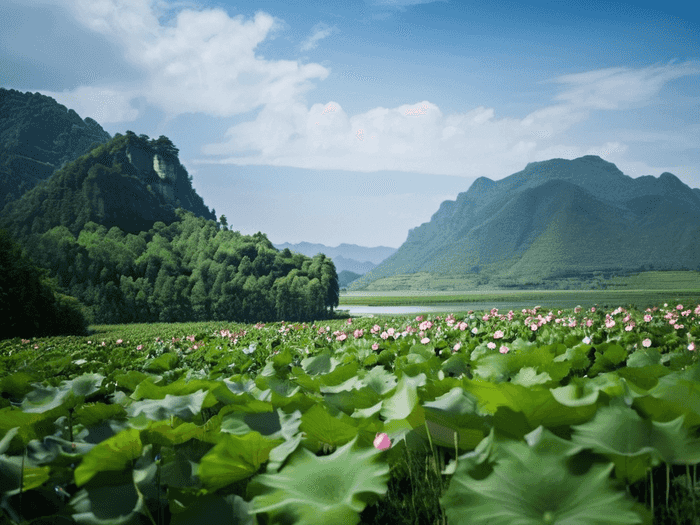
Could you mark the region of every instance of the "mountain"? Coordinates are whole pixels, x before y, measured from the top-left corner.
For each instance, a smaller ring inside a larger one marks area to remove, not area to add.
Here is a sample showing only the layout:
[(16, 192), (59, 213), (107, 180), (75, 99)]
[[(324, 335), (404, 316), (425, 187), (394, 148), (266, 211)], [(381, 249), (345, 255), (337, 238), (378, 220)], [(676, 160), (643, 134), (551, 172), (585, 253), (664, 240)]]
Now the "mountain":
[(572, 160), (558, 159), (529, 163), (524, 170), (497, 181), (479, 177), (467, 191), (459, 194), (456, 200), (443, 202), (430, 221), (410, 230), (406, 242), (391, 256), (351, 285), (349, 289), (360, 289), (383, 278), (420, 272), (466, 277), (479, 275), (509, 285), (546, 279), (587, 276), (597, 271), (631, 271), (649, 269), (696, 269), (700, 267), (700, 190), (689, 188), (674, 175), (666, 172), (657, 177), (645, 176), (634, 179), (622, 173), (615, 165), (595, 156), (585, 156)]
[(137, 136), (128, 130), (125, 135), (117, 134), (114, 138), (64, 166), (16, 200), (7, 204), (0, 215), (0, 227), (8, 229), (18, 240), (32, 233), (42, 233), (56, 226), (65, 226), (75, 235), (90, 221), (108, 228), (116, 226), (125, 232), (136, 233), (149, 230), (158, 221), (169, 224), (178, 219), (174, 211), (180, 207), (208, 220), (216, 220), (215, 214), (204, 205), (202, 199), (192, 187), (190, 178), (178, 159), (178, 151), (168, 138), (150, 139), (145, 135)]
[(347, 244), (343, 243), (336, 247), (331, 247), (320, 244), (315, 244), (304, 242), (296, 244), (285, 243), (273, 245), (280, 250), (287, 248), (291, 251), (299, 253), (311, 257), (319, 253), (322, 253), (331, 258), (335, 264), (338, 274), (344, 271), (348, 271), (353, 273), (362, 275), (370, 270), (394, 253), (397, 249), (385, 246), (371, 247), (365, 247), (352, 244)]
[(0, 209), (8, 202), (15, 200), (42, 181), (50, 177), (53, 172), (67, 162), (71, 161), (88, 152), (95, 146), (109, 141), (111, 137), (96, 121), (90, 118), (81, 119), (76, 112), (56, 102), (53, 98), (36, 93), (24, 93), (15, 90), (0, 88)]
[(345, 288), (349, 284), (360, 277), (362, 275), (347, 270), (343, 270), (338, 273), (338, 284), (340, 288)]

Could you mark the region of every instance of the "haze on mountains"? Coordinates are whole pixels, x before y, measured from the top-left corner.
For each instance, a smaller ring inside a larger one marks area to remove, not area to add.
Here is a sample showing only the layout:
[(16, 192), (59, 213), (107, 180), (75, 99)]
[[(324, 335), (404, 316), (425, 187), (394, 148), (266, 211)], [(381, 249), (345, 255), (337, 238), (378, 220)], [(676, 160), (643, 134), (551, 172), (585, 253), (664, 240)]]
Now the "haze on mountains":
[(369, 247), (343, 243), (336, 247), (331, 247), (321, 244), (316, 244), (305, 242), (294, 244), (286, 243), (273, 245), (280, 250), (287, 248), (294, 252), (311, 257), (319, 253), (323, 253), (333, 260), (339, 276), (339, 285), (343, 287), (369, 271), (395, 252), (395, 248), (383, 246)]
[[(48, 97), (3, 90), (3, 107), (12, 117), (3, 121), (4, 146), (0, 150), (6, 193), (1, 196), (8, 201), (0, 214), (0, 293), (5, 298), (0, 310), (4, 319), (0, 337), (48, 336), (60, 330), (84, 333), (88, 324), (146, 322), (310, 320), (324, 318), (338, 305), (338, 278), (333, 262), (322, 254), (312, 258), (276, 249), (263, 233), (248, 236), (229, 230), (224, 215), (219, 222), (192, 187), (192, 179), (178, 160), (178, 148), (165, 136), (154, 139), (128, 131), (110, 138), (95, 121), (85, 120)], [(46, 308), (34, 302), (51, 303)]]
[(584, 281), (596, 272), (616, 272), (654, 270), (700, 270), (700, 190), (690, 188), (671, 173), (664, 172), (658, 178), (648, 175), (634, 179), (624, 174), (613, 164), (592, 154), (571, 160), (557, 159), (529, 163), (523, 170), (498, 181), (480, 177), (453, 201), (444, 201), (430, 221), (410, 230), (407, 239), (394, 254), (349, 286), (349, 290), (378, 288), (391, 277), (424, 274), (457, 277), (480, 284), (488, 284), (498, 287), (528, 287), (567, 277)]

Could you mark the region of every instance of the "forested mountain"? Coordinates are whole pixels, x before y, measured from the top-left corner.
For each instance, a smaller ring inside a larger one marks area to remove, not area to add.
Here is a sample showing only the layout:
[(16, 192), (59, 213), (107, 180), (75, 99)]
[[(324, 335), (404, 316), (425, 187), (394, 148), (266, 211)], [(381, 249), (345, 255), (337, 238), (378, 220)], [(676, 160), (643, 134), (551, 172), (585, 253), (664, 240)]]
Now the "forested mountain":
[(167, 137), (153, 139), (127, 131), (126, 135), (117, 134), (114, 138), (75, 160), (67, 163), (49, 178), (24, 194), (21, 198), (6, 205), (0, 218), (0, 227), (6, 228), (21, 241), (31, 233), (42, 233), (57, 225), (65, 226), (75, 235), (90, 221), (110, 228), (115, 226), (126, 232), (136, 233), (150, 229), (158, 220), (167, 224), (176, 220), (175, 209), (181, 207), (207, 219), (215, 220), (215, 215), (204, 204), (202, 199), (192, 188), (191, 179), (177, 157), (178, 150)]
[(0, 209), (11, 200), (15, 200), (42, 181), (50, 177), (53, 172), (64, 164), (88, 152), (95, 146), (108, 141), (112, 138), (97, 122), (90, 118), (81, 119), (75, 111), (57, 103), (53, 98), (36, 93), (23, 93), (15, 90), (0, 88)]
[(263, 233), (248, 236), (221, 228), (217, 223), (180, 209), (175, 212), (178, 220), (168, 225), (158, 221), (149, 231), (126, 234), (116, 227), (109, 229), (89, 221), (76, 236), (65, 226), (55, 226), (42, 235), (32, 235), (23, 243), (29, 255), (41, 267), (49, 269), (59, 291), (76, 298), (87, 307), (86, 314), (91, 324), (107, 324), (141, 322), (175, 322), (217, 320), (243, 321), (308, 320), (326, 317), (338, 303), (338, 279), (332, 261), (321, 255), (311, 258), (285, 250), (278, 252)]
[(225, 218), (219, 223), (192, 186), (192, 180), (178, 160), (178, 148), (165, 136), (154, 139), (128, 131), (110, 138), (95, 121), (80, 118), (48, 97), (2, 90), (3, 104), (13, 110), (11, 119), (3, 112), (1, 165), (12, 192), (0, 215), (0, 270), (27, 277), (36, 263), (42, 278), (25, 283), (20, 277), (0, 281), (0, 295), (22, 297), (21, 308), (13, 306), (12, 331), (29, 332), (21, 336), (45, 335), (69, 324), (79, 330), (85, 320), (92, 324), (205, 321), (209, 320), (236, 321), (313, 320), (327, 317), (338, 304), (338, 276), (331, 260), (322, 255), (312, 258), (276, 249), (262, 232), (249, 237), (227, 229)]
[(496, 182), (482, 176), (454, 201), (444, 201), (429, 222), (411, 230), (405, 243), (391, 257), (350, 285), (348, 289), (360, 289), (382, 278), (420, 272), (459, 276), (479, 275), (497, 285), (509, 286), (569, 276), (584, 277), (598, 271), (624, 271), (700, 269), (700, 189), (690, 189), (671, 173), (662, 173), (659, 178), (644, 176), (634, 179), (622, 173), (615, 165), (595, 156), (585, 156), (572, 160), (556, 159), (528, 164), (525, 169)]

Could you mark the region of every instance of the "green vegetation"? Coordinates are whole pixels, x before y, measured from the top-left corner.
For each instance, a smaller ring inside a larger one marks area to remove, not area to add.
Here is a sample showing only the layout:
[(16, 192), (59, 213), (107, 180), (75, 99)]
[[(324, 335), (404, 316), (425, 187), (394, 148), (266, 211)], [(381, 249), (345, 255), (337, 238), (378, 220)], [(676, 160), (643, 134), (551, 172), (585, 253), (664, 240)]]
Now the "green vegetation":
[(235, 522), (250, 525), (278, 523), (416, 524), (506, 524), (536, 520), (543, 523), (694, 525), (700, 501), (697, 466), (700, 462), (700, 367), (696, 347), (700, 334), (700, 305), (673, 304), (644, 311), (620, 308), (610, 311), (578, 308), (559, 313), (533, 309), (511, 315), (488, 312), (430, 317), (263, 324), (209, 323), (91, 326), (90, 336), (0, 340), (0, 511), (7, 523), (148, 523), (156, 525)]
[[(216, 223), (179, 209), (175, 212), (179, 219), (168, 226), (157, 221), (152, 230), (127, 235), (115, 226), (109, 229), (89, 221), (76, 237), (66, 226), (57, 226), (43, 234), (30, 236), (24, 243), (27, 253), (37, 266), (47, 269), (59, 292), (76, 298), (84, 305), (89, 322), (99, 324), (146, 322), (177, 322), (218, 320), (254, 322), (287, 319), (309, 320), (327, 317), (338, 303), (338, 281), (333, 262), (321, 254), (313, 258), (275, 249), (263, 233), (248, 236), (222, 228)], [(32, 315), (26, 322), (31, 323), (38, 319)]]
[(465, 291), (475, 291), (482, 292), (497, 291), (570, 290), (574, 291), (627, 289), (632, 290), (700, 290), (700, 271), (659, 271), (647, 270), (635, 272), (618, 270), (606, 272), (597, 271), (585, 276), (572, 276), (565, 278), (540, 278), (529, 280), (493, 276), (486, 273), (477, 276), (471, 275), (462, 276), (456, 275), (433, 274), (426, 272), (420, 272), (413, 274), (402, 274), (379, 279), (356, 291), (351, 284), (348, 289), (354, 292), (432, 292), (450, 292), (456, 295), (464, 295)]
[[(174, 210), (182, 208), (208, 220), (216, 220), (215, 214), (207, 208), (191, 186), (191, 180), (177, 159), (177, 149), (167, 137), (152, 139), (127, 131), (126, 135), (117, 134), (112, 140), (93, 149), (88, 153), (65, 165), (52, 176), (24, 194), (21, 198), (10, 203), (3, 209), (0, 224), (22, 243), (32, 234), (42, 234), (57, 226), (64, 226), (76, 237), (89, 221), (109, 228), (116, 227), (123, 231), (137, 235), (142, 231), (149, 231), (157, 221), (168, 224), (179, 219)], [(155, 155), (165, 160), (170, 176), (162, 179), (153, 169)]]
[(348, 291), (416, 289), (447, 290), (473, 290), (476, 286), (521, 289), (560, 287), (574, 289), (595, 287), (602, 275), (659, 270), (700, 270), (700, 190), (690, 188), (670, 173), (632, 178), (625, 175), (613, 164), (591, 155), (571, 160), (556, 159), (528, 164), (524, 170), (497, 181), (481, 177), (453, 201), (445, 201), (429, 221), (411, 230), (404, 244), (392, 255), (348, 286)]
[(88, 152), (94, 147), (111, 139), (110, 135), (95, 121), (89, 118), (81, 119), (74, 110), (70, 110), (49, 97), (36, 93), (27, 93), (0, 88), (0, 209), (9, 202), (15, 200), (42, 181), (49, 178), (56, 169)]
[(36, 337), (87, 333), (87, 321), (78, 302), (75, 298), (56, 292), (55, 285), (47, 279), (47, 271), (36, 267), (18, 245), (12, 241), (5, 230), (0, 230), (0, 318), (3, 322), (0, 326), (0, 340), (19, 336), (28, 337)]

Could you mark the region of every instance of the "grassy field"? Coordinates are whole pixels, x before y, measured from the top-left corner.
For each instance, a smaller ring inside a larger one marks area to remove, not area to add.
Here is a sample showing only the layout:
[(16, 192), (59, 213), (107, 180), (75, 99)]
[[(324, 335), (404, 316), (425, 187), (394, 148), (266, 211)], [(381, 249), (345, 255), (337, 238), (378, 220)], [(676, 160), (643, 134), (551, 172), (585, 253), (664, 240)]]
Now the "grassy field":
[(613, 277), (606, 281), (606, 289), (584, 290), (547, 290), (479, 289), (467, 291), (435, 291), (417, 290), (361, 291), (341, 293), (339, 308), (346, 306), (423, 306), (462, 303), (491, 302), (503, 303), (505, 307), (512, 302), (545, 302), (549, 305), (556, 305), (559, 301), (563, 305), (578, 301), (583, 306), (590, 304), (622, 304), (645, 308), (667, 301), (694, 301), (700, 299), (700, 274), (696, 272), (646, 272), (625, 277)]
[(466, 291), (485, 292), (503, 290), (525, 291), (530, 290), (605, 290), (622, 288), (631, 289), (657, 290), (678, 289), (684, 290), (693, 289), (700, 289), (700, 271), (647, 271), (639, 273), (628, 272), (622, 276), (615, 276), (613, 272), (594, 272), (588, 275), (542, 279), (517, 279), (492, 275), (486, 273), (461, 275), (443, 275), (420, 272), (413, 274), (404, 274), (383, 278), (370, 283), (366, 288), (354, 290), (353, 283), (348, 284), (348, 292), (405, 292), (408, 296), (416, 292), (423, 293), (428, 290), (438, 293), (462, 294)]

